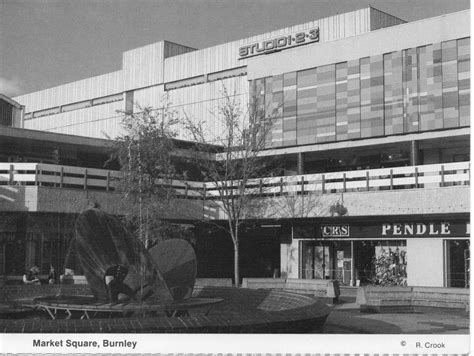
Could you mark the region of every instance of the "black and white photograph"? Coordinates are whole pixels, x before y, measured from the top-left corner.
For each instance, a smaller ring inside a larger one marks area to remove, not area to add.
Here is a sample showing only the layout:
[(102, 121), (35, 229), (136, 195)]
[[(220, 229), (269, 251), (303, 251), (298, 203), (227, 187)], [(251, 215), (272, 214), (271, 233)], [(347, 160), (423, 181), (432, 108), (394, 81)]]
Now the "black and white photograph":
[(468, 354), (470, 350), (470, 98), (470, 0), (0, 0), (0, 353), (22, 353), (301, 354)]

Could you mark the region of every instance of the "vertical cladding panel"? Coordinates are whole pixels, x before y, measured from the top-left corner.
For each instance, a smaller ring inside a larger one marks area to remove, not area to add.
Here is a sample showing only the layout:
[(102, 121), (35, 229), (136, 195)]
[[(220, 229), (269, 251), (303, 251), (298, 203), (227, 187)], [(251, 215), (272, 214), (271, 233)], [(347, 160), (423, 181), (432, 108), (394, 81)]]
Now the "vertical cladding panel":
[(348, 13), (337, 15), (282, 29), (224, 44), (183, 54), (170, 58), (165, 58), (165, 64), (164, 81), (169, 82), (205, 74), (242, 66), (247, 64), (247, 59), (239, 60), (239, 47), (256, 43), (292, 33), (308, 30), (319, 26), (320, 31), (320, 42), (324, 42), (336, 40), (345, 37), (358, 35), (364, 33), (369, 32), (370, 28), (369, 13), (369, 8), (367, 8)]
[(122, 71), (118, 71), (74, 82), (33, 93), (20, 96), (15, 100), (26, 106), (26, 112), (36, 111), (76, 102), (118, 93), (122, 92)]
[(458, 46), (458, 74), (459, 96), (459, 104), (460, 122), (460, 126), (470, 126), (470, 38), (458, 40), (457, 48)]
[(128, 51), (123, 54), (124, 89), (124, 91), (163, 83), (164, 41), (160, 42)]
[(134, 103), (139, 106), (144, 107), (150, 107), (155, 108), (159, 107), (164, 103), (166, 99), (166, 95), (164, 91), (164, 85), (158, 85), (134, 91)]
[[(222, 104), (227, 92), (230, 99), (234, 101), (239, 105), (244, 113), (247, 113), (248, 93), (248, 83), (245, 77), (238, 77), (188, 87), (169, 91), (169, 98), (172, 108), (176, 110), (178, 117), (186, 117), (195, 123), (203, 123), (208, 135), (208, 139), (215, 139), (215, 137), (223, 134), (222, 118), (218, 114), (220, 105)], [(180, 128), (178, 134), (178, 138), (183, 139), (191, 139), (190, 135), (184, 128)]]
[(85, 136), (104, 138), (108, 137), (115, 138), (119, 128), (120, 119), (121, 115), (117, 113), (117, 110), (123, 110), (123, 102), (116, 102), (63, 113), (55, 115), (46, 116), (25, 121), (25, 128), (30, 129), (36, 129), (54, 132), (71, 134)]

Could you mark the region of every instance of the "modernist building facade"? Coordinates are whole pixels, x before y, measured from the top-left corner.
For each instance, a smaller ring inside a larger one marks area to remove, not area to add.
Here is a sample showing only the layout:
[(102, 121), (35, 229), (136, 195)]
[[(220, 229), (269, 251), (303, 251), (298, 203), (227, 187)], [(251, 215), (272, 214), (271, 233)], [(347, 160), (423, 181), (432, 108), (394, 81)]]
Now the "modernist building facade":
[[(464, 11), (409, 23), (371, 7), (200, 50), (165, 41), (124, 52), (122, 70), (13, 98), (25, 108), (23, 128), (100, 139), (121, 134), (119, 110), (130, 112), (140, 110), (137, 105), (160, 108), (164, 95), (179, 113), (206, 124), (211, 137), (220, 133), (224, 127), (209, 113), (216, 112), (226, 93), (238, 99), (243, 107), (250, 105), (277, 118), (262, 156), (278, 157), (284, 166), (281, 177), (276, 177), (268, 215), (251, 222), (246, 238), (249, 249), (241, 253), (243, 266), (257, 259), (288, 278), (331, 278), (347, 285), (367, 284), (373, 272), (373, 261), (385, 251), (396, 251), (406, 263), (408, 285), (462, 287), (468, 286), (469, 235), (470, 133), (470, 11)], [(178, 133), (181, 140), (191, 140), (184, 129)], [(248, 268), (256, 277), (260, 273)], [(213, 218), (223, 218), (218, 212)]]

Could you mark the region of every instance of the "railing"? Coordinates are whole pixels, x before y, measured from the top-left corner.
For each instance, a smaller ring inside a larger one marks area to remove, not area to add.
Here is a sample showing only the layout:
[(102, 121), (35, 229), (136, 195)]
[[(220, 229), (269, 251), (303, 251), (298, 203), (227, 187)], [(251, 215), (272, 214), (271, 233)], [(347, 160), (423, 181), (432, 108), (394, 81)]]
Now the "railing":
[[(456, 162), (452, 163), (412, 166), (350, 171), (305, 175), (301, 175), (256, 179), (249, 181), (246, 187), (241, 190), (246, 194), (259, 196), (278, 195), (303, 195), (315, 192), (324, 194), (330, 193), (408, 189), (444, 187), (470, 184), (470, 162)], [(205, 183), (203, 188), (206, 195), (215, 198), (219, 196), (219, 191), (214, 183)], [(227, 194), (239, 194), (238, 183), (237, 181), (228, 184)]]
[(37, 163), (0, 163), (0, 185), (22, 185), (45, 186), (61, 188), (68, 188), (90, 190), (116, 191), (121, 175), (119, 171), (67, 166)]
[[(315, 192), (324, 194), (330, 193), (426, 188), (443, 187), (470, 184), (470, 162), (456, 162), (451, 163), (363, 170), (292, 176), (263, 178), (250, 180), (246, 187), (242, 189), (244, 194), (258, 196), (303, 195)], [(26, 185), (47, 186), (61, 188), (86, 189), (110, 191), (117, 190), (122, 173), (118, 171), (35, 163), (0, 163), (0, 185)], [(213, 182), (199, 182), (174, 180), (163, 184), (173, 188), (178, 196), (199, 199), (218, 199), (221, 193)], [(239, 194), (238, 181), (228, 182), (229, 188), (225, 194)]]

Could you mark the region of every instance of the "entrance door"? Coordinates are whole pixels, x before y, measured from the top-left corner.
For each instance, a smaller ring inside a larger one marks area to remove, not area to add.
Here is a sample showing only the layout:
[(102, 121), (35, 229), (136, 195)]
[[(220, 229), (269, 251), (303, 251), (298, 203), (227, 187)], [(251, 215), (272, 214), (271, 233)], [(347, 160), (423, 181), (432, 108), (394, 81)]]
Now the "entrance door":
[(328, 267), (330, 267), (329, 252), (328, 247), (326, 246), (317, 245), (313, 243), (309, 243), (303, 242), (302, 251), (302, 278), (307, 279), (329, 279), (325, 277), (329, 275)]
[(447, 256), (447, 261), (446, 265), (447, 269), (447, 279), (446, 283), (448, 287), (452, 287), (465, 288), (469, 287), (469, 242), (466, 240), (446, 240)]
[(334, 242), (326, 241), (322, 242), (306, 241), (302, 241), (300, 246), (301, 250), (301, 269), (300, 274), (302, 279), (336, 279), (342, 284), (350, 284), (351, 272), (350, 242)]

